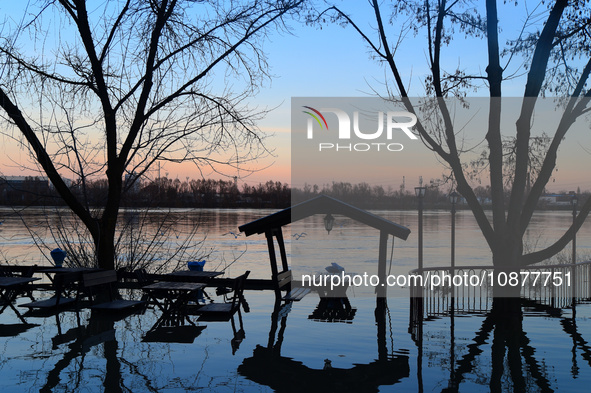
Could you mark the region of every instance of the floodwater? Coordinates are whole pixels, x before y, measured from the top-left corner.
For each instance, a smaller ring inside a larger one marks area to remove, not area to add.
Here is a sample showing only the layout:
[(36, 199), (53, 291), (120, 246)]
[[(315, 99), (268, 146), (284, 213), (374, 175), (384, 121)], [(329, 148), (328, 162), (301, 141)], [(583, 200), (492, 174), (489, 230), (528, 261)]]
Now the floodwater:
[[(472, 313), (459, 309), (426, 316), (418, 323), (410, 318), (410, 300), (404, 296), (390, 297), (385, 305), (377, 303), (375, 297), (350, 293), (345, 312), (340, 299), (325, 303), (314, 292), (290, 306), (277, 305), (271, 291), (246, 291), (245, 296), (251, 310), (229, 322), (197, 322), (197, 331), (179, 333), (167, 342), (150, 342), (150, 330), (162, 313), (156, 308), (118, 320), (100, 318), (84, 310), (79, 313), (68, 311), (49, 316), (25, 314), (27, 325), (20, 322), (10, 308), (0, 314), (0, 386), (4, 392), (35, 392), (168, 392), (191, 391), (214, 392), (375, 392), (379, 391), (422, 392), (505, 392), (587, 392), (591, 382), (591, 304), (578, 304), (575, 309), (524, 306), (510, 325), (484, 312)], [(183, 237), (199, 218), (208, 248), (214, 247), (206, 267), (225, 270), (230, 278), (250, 269), (254, 277), (269, 278), (270, 272), (265, 238), (257, 234), (250, 239), (238, 234), (237, 227), (273, 211), (246, 210), (179, 211), (183, 218), (169, 238)], [(293, 262), (301, 271), (312, 271), (336, 261), (350, 271), (361, 273), (377, 259), (377, 234), (339, 216), (330, 235), (323, 229), (322, 217), (315, 217), (284, 233), (290, 254), (298, 249), (315, 249), (322, 263), (314, 265), (305, 260)], [(45, 226), (53, 213), (27, 211), (27, 230), (12, 210), (1, 210), (0, 242), (3, 259), (24, 263), (50, 264), (31, 240), (30, 230), (46, 243), (46, 251), (56, 246)], [(491, 256), (469, 212), (457, 213), (456, 265), (489, 265)], [(449, 212), (435, 211), (425, 213), (425, 267), (449, 264)], [(416, 212), (375, 212), (414, 231), (406, 242), (395, 239), (391, 260), (392, 268), (407, 271), (416, 267)], [(526, 242), (531, 246), (546, 244), (571, 222), (570, 212), (543, 212), (536, 216)], [(587, 259), (591, 229), (585, 224), (577, 240), (579, 260)], [(245, 251), (244, 255), (231, 265), (234, 257)], [(209, 288), (206, 292), (213, 298), (216, 292)], [(562, 258), (570, 259), (570, 248)], [(30, 301), (19, 297), (17, 304)], [(124, 296), (140, 296), (126, 291)]]
[[(254, 235), (247, 238), (237, 230), (239, 226), (275, 212), (275, 210), (255, 209), (173, 209), (150, 211), (148, 223), (142, 227), (143, 237), (149, 240), (155, 237), (171, 248), (194, 230), (193, 243), (203, 242), (199, 252), (208, 254), (206, 270), (227, 270), (228, 276), (236, 276), (247, 270), (251, 271), (250, 277), (270, 278), (269, 257), (265, 235)], [(337, 216), (333, 229), (329, 234), (324, 228), (323, 217), (316, 215), (285, 227), (284, 234), (288, 255), (293, 256), (290, 267), (297, 273), (319, 273), (332, 262), (337, 262), (349, 272), (359, 273), (375, 269), (378, 256), (379, 234), (377, 230), (366, 227), (346, 217)], [(34, 264), (51, 266), (49, 251), (58, 246), (56, 231), (59, 214), (54, 210), (31, 208), (23, 210), (0, 208), (0, 259), (12, 264)], [(456, 215), (455, 265), (491, 265), (491, 253), (470, 211), (458, 211)], [(424, 267), (447, 266), (450, 262), (450, 237), (451, 219), (449, 211), (438, 210), (424, 212)], [(402, 274), (417, 267), (417, 211), (373, 211), (378, 215), (409, 228), (412, 232), (406, 241), (395, 239), (393, 249), (391, 237), (388, 244), (389, 271)], [(572, 221), (571, 211), (546, 211), (536, 213), (525, 236), (525, 249), (536, 250), (549, 245), (566, 231)], [(591, 260), (591, 221), (587, 221), (579, 231), (577, 237), (577, 261)], [(137, 226), (143, 223), (144, 211), (129, 210), (123, 213), (123, 217)], [(554, 261), (566, 263), (571, 261), (571, 249), (568, 245)], [(175, 223), (171, 229), (162, 229), (162, 222)]]

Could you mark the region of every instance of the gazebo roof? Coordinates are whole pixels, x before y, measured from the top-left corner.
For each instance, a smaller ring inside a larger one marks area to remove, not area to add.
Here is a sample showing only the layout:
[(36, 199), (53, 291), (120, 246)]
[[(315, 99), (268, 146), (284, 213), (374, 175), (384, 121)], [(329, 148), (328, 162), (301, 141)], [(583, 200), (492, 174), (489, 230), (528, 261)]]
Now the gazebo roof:
[(369, 226), (385, 232), (401, 239), (406, 240), (410, 233), (410, 229), (358, 208), (334, 198), (325, 195), (321, 195), (312, 199), (243, 225), (238, 228), (248, 236), (255, 234), (261, 234), (273, 229), (279, 228), (291, 223), (316, 214), (336, 214), (343, 215)]

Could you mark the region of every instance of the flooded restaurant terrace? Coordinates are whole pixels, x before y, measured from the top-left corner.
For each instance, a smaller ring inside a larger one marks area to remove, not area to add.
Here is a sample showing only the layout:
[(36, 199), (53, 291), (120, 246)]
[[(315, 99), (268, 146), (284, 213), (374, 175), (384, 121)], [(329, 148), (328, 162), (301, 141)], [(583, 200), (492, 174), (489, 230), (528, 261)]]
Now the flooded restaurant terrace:
[[(373, 292), (362, 288), (348, 288), (344, 296), (322, 298), (316, 288), (296, 302), (278, 299), (272, 289), (254, 289), (256, 282), (270, 277), (268, 243), (264, 236), (228, 236), (229, 231), (239, 234), (237, 227), (272, 213), (246, 210), (201, 213), (200, 218), (210, 215), (203, 225), (209, 241), (218, 243), (217, 252), (246, 253), (225, 270), (214, 258), (225, 259), (214, 253), (204, 269), (223, 271), (215, 285), (200, 286), (196, 297), (186, 298), (187, 315), (175, 312), (174, 301), (156, 290), (147, 298), (137, 279), (118, 279), (119, 292), (125, 300), (149, 301), (124, 313), (90, 311), (86, 298), (76, 307), (66, 307), (57, 312), (27, 309), (24, 304), (52, 299), (50, 273), (37, 271), (32, 275), (36, 289), (15, 299), (15, 311), (7, 306), (0, 315), (0, 385), (5, 392), (91, 392), (100, 391), (165, 392), (188, 391), (223, 392), (362, 392), (397, 391), (486, 392), (490, 391), (585, 392), (591, 381), (591, 344), (591, 304), (579, 297), (575, 306), (565, 295), (521, 301), (513, 315), (494, 313), (494, 301), (484, 294), (432, 292), (419, 299), (410, 299), (409, 287), (388, 291), (388, 297), (378, 300)], [(322, 227), (322, 216), (306, 223), (306, 237), (285, 233), (286, 254), (291, 256), (295, 247), (315, 248), (324, 266), (335, 263), (354, 273), (367, 268), (360, 264), (361, 246), (372, 251), (374, 266), (379, 256), (375, 232), (367, 232), (338, 214), (330, 235)], [(444, 264), (443, 250), (448, 251), (448, 213), (426, 211), (425, 242), (425, 269), (434, 271)], [(238, 308), (221, 318), (191, 312), (191, 305), (232, 302), (232, 283), (246, 271), (251, 271)], [(474, 255), (471, 265), (478, 265), (479, 242), (470, 215), (458, 214), (458, 259), (467, 263), (466, 255)], [(393, 261), (407, 273), (416, 267), (416, 239), (411, 238), (394, 246)], [(18, 244), (17, 221), (6, 220), (1, 232), (6, 244), (16, 259), (21, 259), (30, 245)], [(327, 239), (347, 243), (352, 251), (338, 261), (327, 257), (322, 245)], [(379, 212), (375, 213), (413, 229), (413, 212)], [(568, 214), (550, 211), (536, 220), (539, 226), (569, 220)], [(582, 257), (586, 252), (589, 227), (582, 227), (579, 242)], [(298, 272), (317, 271), (317, 266), (300, 265)], [(351, 230), (364, 241), (359, 245), (350, 238)], [(50, 268), (39, 260), (37, 269)]]

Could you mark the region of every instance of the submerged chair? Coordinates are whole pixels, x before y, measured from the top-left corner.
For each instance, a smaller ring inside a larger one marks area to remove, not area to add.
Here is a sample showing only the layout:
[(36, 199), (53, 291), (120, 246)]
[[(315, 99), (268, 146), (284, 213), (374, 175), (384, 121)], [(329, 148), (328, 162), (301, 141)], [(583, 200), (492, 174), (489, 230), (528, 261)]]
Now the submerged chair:
[(148, 274), (145, 268), (140, 268), (142, 269), (138, 269), (133, 272), (136, 279), (140, 287), (146, 285), (150, 284), (154, 282), (154, 280), (150, 279)]
[[(298, 287), (292, 287), (293, 275), (291, 270), (285, 270), (285, 271), (278, 273), (276, 277), (276, 297), (288, 302), (299, 301), (311, 292), (310, 288)], [(283, 296), (281, 296), (281, 291), (285, 290), (286, 294)]]
[(143, 336), (142, 341), (144, 342), (158, 342), (171, 343), (192, 344), (195, 340), (207, 326), (203, 325), (200, 326), (190, 325), (170, 326), (160, 326), (154, 327)]
[(227, 298), (224, 303), (212, 303), (201, 306), (194, 311), (195, 314), (200, 315), (198, 321), (230, 321), (235, 313), (240, 311), (241, 304), (245, 305), (245, 311), (248, 311), (248, 307), (244, 301), (243, 294), (245, 283), (250, 271), (246, 271), (245, 273), (234, 280), (233, 287), (231, 292), (231, 297)]

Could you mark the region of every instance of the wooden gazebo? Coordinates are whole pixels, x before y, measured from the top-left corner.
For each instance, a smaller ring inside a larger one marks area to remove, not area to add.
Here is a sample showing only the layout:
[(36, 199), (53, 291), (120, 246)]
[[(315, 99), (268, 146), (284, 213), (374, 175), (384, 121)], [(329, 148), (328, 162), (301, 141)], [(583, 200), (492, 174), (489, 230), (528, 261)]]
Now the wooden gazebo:
[[(387, 330), (386, 313), (387, 308), (386, 299), (379, 298), (374, 312), (377, 331), (377, 356), (374, 361), (364, 364), (355, 364), (349, 369), (332, 367), (330, 360), (326, 358), (323, 369), (309, 367), (302, 362), (289, 357), (282, 356), (282, 346), (285, 340), (285, 335), (289, 311), (285, 312), (280, 304), (276, 303), (270, 319), (271, 323), (267, 345), (257, 345), (253, 352), (253, 357), (245, 358), (238, 368), (239, 374), (261, 385), (268, 386), (278, 391), (287, 392), (377, 392), (381, 386), (394, 385), (410, 375), (409, 356), (399, 353), (389, 353), (387, 337), (393, 338), (392, 324)], [(346, 345), (351, 344), (350, 340), (343, 339), (341, 344)]]
[[(381, 282), (385, 282), (388, 238), (390, 235), (405, 240), (409, 237), (410, 229), (331, 197), (320, 194), (319, 196), (241, 226), (238, 229), (247, 236), (258, 234), (265, 234), (267, 241), (273, 282), (278, 284), (278, 278), (281, 274), (289, 271), (289, 267), (282, 230), (283, 226), (316, 214), (333, 214), (345, 216), (378, 230), (380, 234), (378, 257), (378, 274)], [(386, 297), (386, 287), (378, 287), (377, 297)], [(275, 238), (279, 247), (279, 257), (281, 261), (280, 269), (273, 237)], [(281, 288), (276, 287), (277, 291)]]

